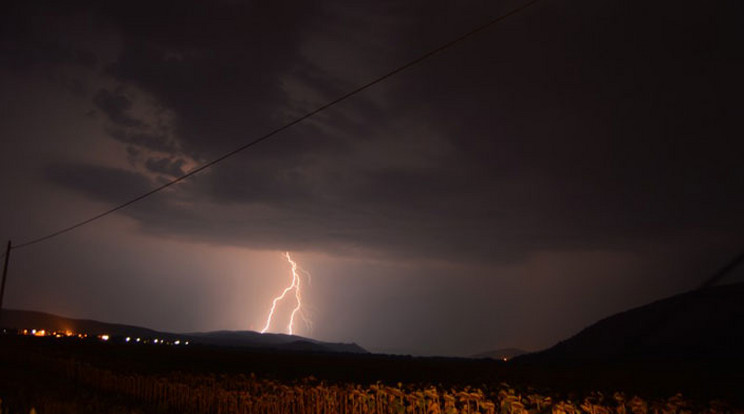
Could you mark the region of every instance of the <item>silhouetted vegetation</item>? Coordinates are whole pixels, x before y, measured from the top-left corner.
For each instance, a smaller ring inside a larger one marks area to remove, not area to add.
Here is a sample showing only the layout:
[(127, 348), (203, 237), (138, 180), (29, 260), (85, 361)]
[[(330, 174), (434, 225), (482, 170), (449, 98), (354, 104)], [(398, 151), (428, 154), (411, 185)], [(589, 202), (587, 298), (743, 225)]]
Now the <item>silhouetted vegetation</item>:
[[(693, 386), (683, 396), (670, 391), (679, 380), (678, 373), (691, 366), (653, 373), (660, 365), (644, 371), (642, 363), (627, 362), (605, 367), (514, 364), (491, 360), (401, 357), (397, 356), (247, 351), (238, 348), (141, 346), (14, 336), (0, 336), (0, 362), (3, 374), (0, 380), (0, 395), (7, 413), (28, 413), (32, 406), (39, 413), (260, 413), (488, 413), (511, 414), (561, 413), (622, 414), (709, 412), (733, 412), (733, 408), (719, 401), (710, 401), (718, 394)], [(710, 372), (699, 369), (699, 383), (708, 382)], [(617, 376), (623, 366), (627, 372), (628, 383)], [(652, 385), (660, 380), (665, 381), (663, 388)], [(737, 400), (732, 392), (727, 403)]]

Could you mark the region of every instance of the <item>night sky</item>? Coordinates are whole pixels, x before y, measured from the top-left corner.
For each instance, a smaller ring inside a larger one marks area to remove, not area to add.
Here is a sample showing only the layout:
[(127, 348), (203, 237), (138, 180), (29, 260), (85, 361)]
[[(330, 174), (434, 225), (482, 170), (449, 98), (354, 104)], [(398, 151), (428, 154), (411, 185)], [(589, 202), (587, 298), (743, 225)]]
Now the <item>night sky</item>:
[[(610, 314), (694, 288), (744, 248), (744, 183), (742, 107), (744, 88), (744, 4), (738, 1), (543, 0), (519, 14), (175, 186), (77, 230), (12, 252), (4, 306), (176, 331), (261, 329), (274, 296), (290, 281), (290, 269), (281, 252), (288, 251), (312, 276), (303, 293), (312, 325), (299, 324), (295, 333), (321, 340), (355, 342), (372, 351), (462, 356), (505, 347), (541, 350)], [(24, 243), (105, 211), (252, 140), (519, 5), (525, 1), (265, 1), (19, 1), (2, 5), (0, 24), (0, 242)], [(271, 331), (285, 331), (288, 302)]]

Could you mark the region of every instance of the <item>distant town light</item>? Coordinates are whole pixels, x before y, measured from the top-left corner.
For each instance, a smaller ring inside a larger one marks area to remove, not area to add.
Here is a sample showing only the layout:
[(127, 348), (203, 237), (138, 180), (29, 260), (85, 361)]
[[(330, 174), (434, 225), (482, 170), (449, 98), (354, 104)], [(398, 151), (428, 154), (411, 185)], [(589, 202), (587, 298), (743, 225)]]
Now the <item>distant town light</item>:
[(154, 343), (157, 344), (158, 343), (158, 339), (154, 339)]
[(105, 334), (101, 335), (100, 334), (99, 338), (104, 341), (108, 341), (109, 339), (109, 335)]
[(130, 342), (131, 338), (130, 337), (126, 337), (125, 340), (127, 343)]
[(31, 331), (32, 335), (35, 335), (37, 331), (36, 329), (32, 329)]
[(180, 340), (176, 340), (174, 343), (175, 345), (179, 345), (180, 344)]
[(136, 342), (140, 342), (141, 339), (140, 338), (136, 338)]

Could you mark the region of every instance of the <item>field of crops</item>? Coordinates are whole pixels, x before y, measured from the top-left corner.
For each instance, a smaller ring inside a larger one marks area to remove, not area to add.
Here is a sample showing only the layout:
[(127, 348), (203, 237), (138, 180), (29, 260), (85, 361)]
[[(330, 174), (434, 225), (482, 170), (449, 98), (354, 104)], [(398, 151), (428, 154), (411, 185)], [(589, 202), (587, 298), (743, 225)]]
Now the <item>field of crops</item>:
[[(243, 414), (255, 413), (268, 414), (292, 413), (305, 414), (333, 414), (338, 413), (361, 414), (532, 414), (543, 413), (566, 414), (651, 414), (716, 413), (735, 412), (723, 403), (714, 401), (703, 405), (696, 405), (679, 394), (668, 398), (648, 401), (618, 392), (611, 395), (592, 393), (577, 401), (559, 400), (549, 396), (519, 391), (503, 383), (487, 389), (466, 387), (458, 389), (430, 386), (373, 384), (364, 386), (356, 384), (326, 384), (313, 378), (306, 378), (290, 383), (258, 378), (253, 375), (198, 375), (176, 372), (164, 375), (121, 374), (74, 360), (48, 360), (44, 365), (63, 375), (66, 380), (99, 391), (102, 395), (139, 403), (140, 407), (107, 412), (149, 412)], [(68, 403), (42, 397), (33, 408), (38, 414), (82, 412), (80, 405), (86, 402)], [(15, 414), (20, 411), (1, 411)]]
[[(625, 414), (744, 413), (719, 400), (708, 398), (692, 398), (673, 393), (640, 394), (609, 391), (603, 393), (577, 388), (574, 383), (561, 384), (563, 389), (572, 388), (575, 392), (535, 390), (526, 381), (513, 386), (502, 382), (509, 373), (488, 361), (385, 358), (381, 356), (359, 356), (263, 353), (224, 349), (191, 349), (178, 353), (158, 347), (140, 348), (90, 345), (65, 347), (51, 342), (9, 339), (0, 342), (0, 414), (27, 414), (33, 409), (36, 414), (101, 413), (204, 413), (217, 414), (250, 413), (273, 414), (284, 413), (313, 414), (338, 413), (361, 414), (541, 414)], [(409, 371), (418, 371), (418, 377), (426, 380), (412, 380)], [(453, 377), (464, 374), (467, 380), (448, 381)], [(389, 364), (384, 370), (376, 371), (372, 367)], [(639, 380), (645, 377), (643, 373), (633, 371)], [(478, 373), (477, 367), (483, 367), (487, 375)], [(524, 374), (523, 368), (511, 371)], [(538, 380), (538, 375), (530, 375), (531, 380)]]

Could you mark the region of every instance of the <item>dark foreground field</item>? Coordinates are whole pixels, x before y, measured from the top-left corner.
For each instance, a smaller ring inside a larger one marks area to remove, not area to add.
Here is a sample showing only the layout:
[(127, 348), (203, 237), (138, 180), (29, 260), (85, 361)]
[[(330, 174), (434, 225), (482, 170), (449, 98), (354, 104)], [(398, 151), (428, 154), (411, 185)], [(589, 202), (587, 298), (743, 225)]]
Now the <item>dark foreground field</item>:
[(469, 412), (521, 414), (543, 412), (639, 413), (662, 412), (729, 412), (744, 406), (744, 363), (740, 360), (706, 360), (545, 362), (484, 360), (347, 354), (275, 352), (263, 350), (192, 346), (131, 345), (63, 339), (0, 335), (0, 396), (4, 413), (28, 413), (33, 406), (38, 413), (95, 412), (207, 412), (222, 413), (265, 412), (444, 413)]

